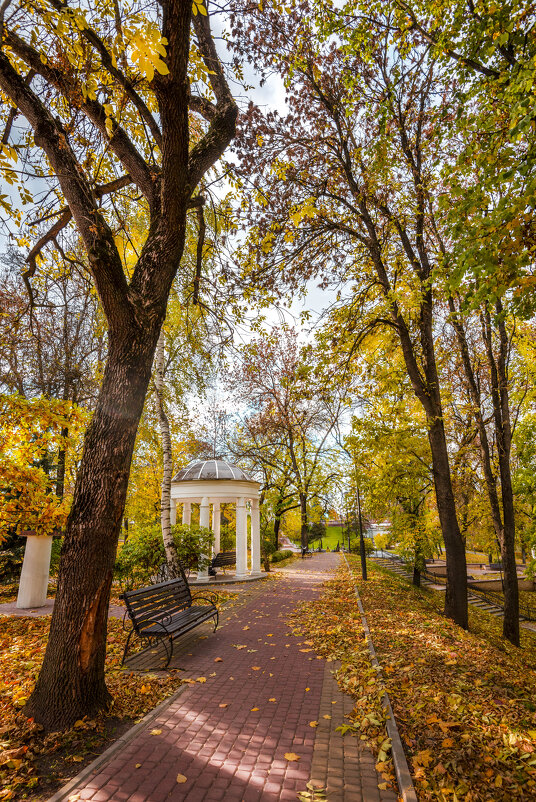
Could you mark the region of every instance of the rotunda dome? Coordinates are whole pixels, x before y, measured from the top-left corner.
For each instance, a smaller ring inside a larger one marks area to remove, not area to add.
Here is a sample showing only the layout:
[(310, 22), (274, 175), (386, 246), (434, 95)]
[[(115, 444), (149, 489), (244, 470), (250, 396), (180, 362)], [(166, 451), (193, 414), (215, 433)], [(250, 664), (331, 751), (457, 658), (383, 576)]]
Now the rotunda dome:
[(220, 480), (253, 481), (241, 468), (224, 460), (217, 459), (195, 461), (179, 471), (172, 480), (173, 483), (187, 481), (210, 480)]

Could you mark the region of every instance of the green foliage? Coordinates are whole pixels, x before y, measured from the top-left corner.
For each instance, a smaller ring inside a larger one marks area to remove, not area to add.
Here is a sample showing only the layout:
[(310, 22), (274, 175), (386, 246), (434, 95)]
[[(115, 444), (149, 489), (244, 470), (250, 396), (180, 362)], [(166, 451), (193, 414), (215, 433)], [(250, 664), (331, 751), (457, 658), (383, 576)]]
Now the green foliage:
[(235, 548), (236, 538), (234, 527), (229, 524), (223, 524), (220, 528), (220, 551), (230, 551)]
[(63, 538), (54, 537), (52, 543), (51, 553), (50, 570), (50, 574), (53, 576), (57, 575), (58, 572), (61, 554), (61, 550), (63, 545)]
[(308, 540), (310, 544), (311, 543), (316, 541), (321, 540), (326, 537), (326, 526), (324, 521), (320, 521), (311, 523), (309, 530)]
[[(156, 524), (150, 526), (140, 527), (131, 534), (118, 553), (115, 566), (116, 574), (123, 586), (130, 588), (151, 583), (159, 568), (166, 561), (160, 526)], [(213, 533), (209, 528), (181, 524), (172, 527), (172, 532), (179, 560), (186, 570), (208, 567), (213, 541)]]
[(277, 563), (282, 561), (293, 555), (293, 552), (289, 550), (277, 550), (272, 553), (271, 558), (272, 563)]
[[(365, 550), (366, 557), (374, 552), (376, 547), (375, 548), (374, 542), (371, 538), (365, 537), (363, 538)], [(350, 541), (350, 552), (360, 554), (360, 541), (359, 537)]]

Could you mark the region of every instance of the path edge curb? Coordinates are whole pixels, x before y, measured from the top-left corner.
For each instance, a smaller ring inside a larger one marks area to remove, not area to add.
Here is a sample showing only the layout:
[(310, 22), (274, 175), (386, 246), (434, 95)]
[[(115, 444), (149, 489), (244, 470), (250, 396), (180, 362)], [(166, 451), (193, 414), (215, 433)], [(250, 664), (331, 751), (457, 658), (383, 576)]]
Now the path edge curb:
[(83, 783), (114, 756), (117, 752), (138, 735), (138, 733), (159, 716), (162, 711), (188, 689), (189, 685), (185, 683), (172, 694), (150, 711), (138, 722), (131, 727), (79, 773), (54, 793), (46, 802), (62, 802), (75, 792), (77, 787)]
[[(353, 585), (369, 652), (372, 664), (375, 669), (383, 689), (382, 704), (387, 713), (386, 726), (388, 736), (391, 740), (391, 751), (400, 794), (404, 802), (418, 802), (418, 800), (405, 753), (388, 694), (385, 688), (381, 666), (376, 655), (365, 612), (353, 574), (345, 554), (342, 554)], [(56, 802), (54, 799), (47, 802)]]

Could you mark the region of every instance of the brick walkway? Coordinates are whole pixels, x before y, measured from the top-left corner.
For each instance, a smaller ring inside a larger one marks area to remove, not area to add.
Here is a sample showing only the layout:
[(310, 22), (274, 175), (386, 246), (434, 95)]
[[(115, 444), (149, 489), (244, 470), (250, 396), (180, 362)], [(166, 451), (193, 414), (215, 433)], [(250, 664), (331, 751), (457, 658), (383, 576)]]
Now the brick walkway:
[[(340, 693), (330, 671), (335, 666), (315, 656), (308, 646), (291, 634), (285, 619), (301, 600), (311, 599), (338, 564), (338, 555), (324, 554), (289, 565), (282, 580), (264, 582), (247, 592), (243, 603), (223, 615), (222, 625), (214, 635), (209, 628), (183, 643), (172, 664), (182, 667), (185, 678), (195, 680), (105, 763), (78, 787), (69, 787), (65, 797), (96, 802), (208, 802), (253, 802), (257, 800), (295, 800), (311, 778), (327, 787), (329, 802), (396, 802), (396, 793), (378, 790), (373, 756), (357, 738), (334, 731), (352, 707), (351, 701)], [(296, 753), (300, 760), (289, 762), (284, 753)], [(320, 722), (317, 728), (310, 727), (311, 720)]]

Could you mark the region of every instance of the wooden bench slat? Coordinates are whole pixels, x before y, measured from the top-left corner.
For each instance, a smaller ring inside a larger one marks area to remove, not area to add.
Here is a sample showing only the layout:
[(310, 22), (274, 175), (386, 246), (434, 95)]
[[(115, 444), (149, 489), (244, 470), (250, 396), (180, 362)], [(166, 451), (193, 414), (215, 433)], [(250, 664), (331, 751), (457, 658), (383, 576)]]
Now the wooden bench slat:
[(173, 650), (173, 639), (211, 618), (215, 619), (215, 630), (218, 624), (218, 611), (214, 603), (203, 605), (196, 604), (192, 600), (190, 588), (183, 578), (177, 578), (122, 594), (132, 624), (123, 655), (123, 662), (127, 653), (131, 636), (135, 632), (142, 638), (153, 638), (168, 639), (170, 644), (167, 666), (171, 658)]

